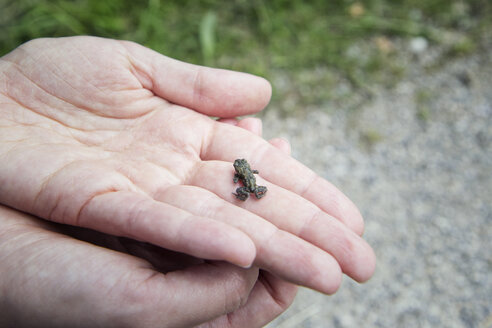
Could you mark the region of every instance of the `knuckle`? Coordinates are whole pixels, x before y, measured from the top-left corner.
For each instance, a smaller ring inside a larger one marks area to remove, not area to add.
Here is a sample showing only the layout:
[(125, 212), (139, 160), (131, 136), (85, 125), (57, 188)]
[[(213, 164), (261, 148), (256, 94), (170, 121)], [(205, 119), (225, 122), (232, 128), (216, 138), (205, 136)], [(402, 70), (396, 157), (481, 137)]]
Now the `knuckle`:
[[(249, 297), (251, 291), (255, 284), (257, 275), (257, 271), (252, 269), (246, 270), (237, 268), (232, 275), (229, 280), (229, 282), (224, 288), (223, 292), (226, 296), (225, 298), (224, 313), (228, 313), (232, 312), (245, 305)], [(256, 275), (253, 275), (253, 271), (255, 271)]]

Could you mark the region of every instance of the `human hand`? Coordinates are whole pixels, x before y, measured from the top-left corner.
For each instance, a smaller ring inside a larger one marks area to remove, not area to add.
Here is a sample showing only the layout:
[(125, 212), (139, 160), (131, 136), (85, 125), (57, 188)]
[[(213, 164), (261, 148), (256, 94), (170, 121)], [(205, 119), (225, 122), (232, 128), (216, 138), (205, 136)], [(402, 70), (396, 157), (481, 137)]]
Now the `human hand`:
[[(113, 236), (87, 229), (64, 225), (56, 225), (0, 206), (0, 266), (0, 327), (7, 327), (114, 327), (187, 327), (198, 324), (202, 327), (262, 327), (286, 309), (293, 300), (298, 288), (258, 268), (240, 269), (230, 264), (207, 262), (187, 255), (166, 250), (150, 244)], [(261, 120), (248, 118), (240, 121), (233, 119), (224, 121), (261, 135)], [(290, 150), (289, 143), (281, 139), (271, 139), (271, 144), (288, 154)]]
[[(102, 246), (108, 245), (121, 251), (116, 251), (71, 238), (64, 234), (67, 227), (35, 218), (0, 205), (0, 293), (0, 327), (191, 327), (199, 324), (203, 327), (261, 327), (283, 311), (292, 301), (296, 291), (295, 287), (276, 278), (265, 272), (258, 273), (258, 268), (243, 269), (225, 262), (203, 262), (190, 265), (192, 259), (184, 259), (188, 264), (182, 269), (162, 274), (146, 260), (123, 253), (122, 248), (131, 253), (136, 251), (142, 254), (146, 249), (135, 250), (139, 245), (116, 241), (113, 237), (90, 231), (85, 232), (93, 240), (97, 239)], [(166, 266), (183, 265), (183, 256), (162, 250), (151, 250), (153, 262), (158, 264), (161, 271), (166, 271)], [(79, 236), (85, 233), (78, 228), (70, 228), (71, 233)]]
[[(206, 116), (231, 117), (260, 111), (269, 100), (270, 86), (263, 80), (244, 74), (202, 68), (172, 60), (133, 43), (87, 37), (60, 39), (42, 39), (27, 43), (1, 59), (0, 102), (0, 202), (56, 222), (91, 228), (105, 233), (132, 238), (205, 259), (224, 260), (243, 266), (254, 264), (287, 280), (328, 293), (334, 292), (340, 284), (341, 270), (360, 282), (369, 279), (374, 269), (374, 253), (358, 235), (363, 231), (362, 218), (353, 204), (332, 185), (263, 140), (242, 129), (215, 121)], [(237, 158), (246, 158), (260, 173), (259, 182), (270, 190), (265, 198), (242, 203), (234, 198), (233, 169), (231, 163)]]

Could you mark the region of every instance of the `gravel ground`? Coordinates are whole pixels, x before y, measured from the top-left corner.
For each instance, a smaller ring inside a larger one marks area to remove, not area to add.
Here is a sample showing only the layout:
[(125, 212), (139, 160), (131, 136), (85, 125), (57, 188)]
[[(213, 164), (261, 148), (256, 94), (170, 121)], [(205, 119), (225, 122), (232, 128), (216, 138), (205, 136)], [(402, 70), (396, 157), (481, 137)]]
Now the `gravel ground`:
[(267, 327), (311, 327), (492, 327), (492, 60), (490, 47), (488, 52), (451, 60), (430, 71), (425, 69), (422, 60), (409, 60), (407, 75), (391, 89), (375, 88), (372, 99), (353, 111), (330, 104), (313, 108), (302, 118), (282, 118), (274, 105), (263, 116), (265, 137), (284, 136), (291, 141), (294, 156), (339, 187), (358, 205), (366, 220), (365, 237), (375, 250), (378, 260), (375, 276), (368, 282), (360, 285), (346, 277), (337, 295), (327, 296), (302, 288), (290, 309)]

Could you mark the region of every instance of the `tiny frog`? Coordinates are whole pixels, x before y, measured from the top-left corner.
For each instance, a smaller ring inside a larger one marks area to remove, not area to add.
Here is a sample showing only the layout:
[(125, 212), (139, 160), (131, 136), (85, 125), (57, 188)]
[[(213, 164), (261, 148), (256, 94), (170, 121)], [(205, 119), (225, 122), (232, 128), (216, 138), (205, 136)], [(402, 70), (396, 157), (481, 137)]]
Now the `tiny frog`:
[(236, 159), (233, 165), (235, 170), (233, 181), (237, 183), (240, 179), (243, 185), (243, 186), (236, 189), (236, 193), (232, 193), (240, 200), (245, 201), (249, 197), (249, 193), (254, 193), (257, 199), (262, 198), (266, 193), (268, 189), (264, 186), (260, 186), (256, 185), (256, 179), (254, 175), (260, 173), (256, 170), (251, 170), (249, 163), (244, 159)]

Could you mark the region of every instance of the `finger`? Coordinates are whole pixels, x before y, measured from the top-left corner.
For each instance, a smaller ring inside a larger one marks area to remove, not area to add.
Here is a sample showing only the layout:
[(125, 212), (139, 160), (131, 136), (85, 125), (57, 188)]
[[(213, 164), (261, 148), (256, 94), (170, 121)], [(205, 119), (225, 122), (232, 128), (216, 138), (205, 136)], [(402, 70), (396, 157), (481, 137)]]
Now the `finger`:
[[(56, 326), (71, 327), (85, 321), (84, 326), (142, 326), (150, 327), (171, 326), (190, 327), (233, 311), (244, 305), (258, 277), (258, 269), (252, 268), (247, 270), (222, 262), (205, 263), (166, 274), (159, 274), (145, 261), (132, 256), (76, 240), (56, 232), (52, 224), (1, 206), (0, 215), (3, 227), (10, 226), (0, 240), (4, 254), (25, 254), (17, 259), (18, 265), (11, 265), (9, 270), (4, 270), (4, 280), (10, 282), (11, 286), (2, 289), (3, 307), (10, 310), (0, 316), (0, 323), (17, 323), (21, 326), (39, 326), (48, 327), (57, 322)], [(2, 260), (12, 260), (7, 256)], [(19, 303), (23, 305), (20, 313)]]
[[(243, 128), (253, 133), (258, 136), (262, 137), (262, 121), (257, 118), (250, 117), (240, 120), (233, 118), (219, 119), (216, 121), (223, 123)], [(290, 144), (288, 140), (284, 138), (273, 138), (268, 141), (270, 144), (283, 152), (288, 155), (292, 154), (291, 153), (291, 148)]]
[(103, 194), (93, 197), (81, 211), (76, 225), (93, 229), (113, 235), (126, 237), (151, 243), (174, 251), (181, 252), (200, 258), (227, 261), (243, 267), (250, 267), (256, 255), (255, 246), (247, 235), (229, 225), (204, 217), (197, 216), (168, 204), (158, 202), (144, 195), (127, 191), (118, 191)]
[(262, 122), (260, 119), (252, 117), (248, 117), (240, 120), (236, 119), (226, 118), (228, 119), (222, 119), (216, 120), (219, 122), (236, 126), (240, 127), (256, 135), (261, 137), (262, 133)]
[[(236, 126), (243, 128), (253, 133), (258, 136), (262, 137), (262, 121), (257, 118), (250, 117), (240, 120), (234, 118), (220, 119), (216, 120), (219, 122)], [(270, 144), (283, 152), (288, 155), (292, 154), (291, 153), (291, 148), (290, 144), (288, 140), (284, 138), (273, 138), (268, 141)]]
[(248, 301), (245, 305), (229, 315), (229, 319), (232, 327), (261, 327), (270, 322), (276, 317), (285, 311), (292, 303), (298, 290), (297, 286), (284, 281), (265, 271), (260, 271), (260, 275), (257, 283), (249, 296)]
[(297, 286), (282, 280), (265, 271), (261, 271), (257, 283), (251, 292), (245, 305), (233, 312), (225, 316), (220, 317), (210, 322), (199, 327), (203, 328), (208, 327), (263, 327), (287, 309), (293, 301), (298, 289)]
[[(219, 122), (236, 126), (243, 128), (253, 133), (258, 136), (262, 137), (262, 122), (259, 118), (247, 118), (240, 120), (234, 118), (220, 119), (216, 120)], [(271, 145), (280, 150), (286, 154), (290, 156), (291, 154), (291, 146), (288, 140), (284, 138), (273, 138), (268, 141)]]
[[(343, 224), (306, 199), (290, 191), (263, 180), (261, 176), (257, 176), (257, 184), (267, 186), (268, 190), (267, 194), (259, 200), (253, 197), (243, 202), (236, 199), (232, 193), (237, 186), (233, 182), (234, 170), (231, 163), (216, 161), (203, 162), (186, 184), (193, 185), (207, 189), (226, 201), (241, 207), (267, 220), (280, 229), (286, 231), (303, 239), (334, 256), (339, 264), (343, 272), (359, 282), (365, 281), (371, 277), (375, 268), (375, 255), (370, 246), (359, 236)], [(214, 214), (208, 214), (211, 218)]]
[(234, 126), (238, 126), (237, 125), (239, 121), (237, 118), (220, 118), (216, 121), (226, 124), (229, 124)]
[(153, 324), (148, 326), (158, 327), (164, 324), (168, 326), (193, 327), (200, 323), (207, 322), (228, 313), (235, 311), (246, 303), (258, 277), (258, 269), (253, 268), (245, 270), (224, 262), (216, 262), (212, 263), (206, 263), (180, 271), (171, 272), (165, 275), (156, 275), (146, 282), (144, 288), (149, 291), (148, 300), (144, 303), (148, 306), (145, 310), (148, 317)]
[(287, 155), (291, 156), (291, 146), (288, 140), (283, 138), (274, 138), (269, 140), (269, 143), (276, 148), (280, 150)]
[(248, 117), (238, 121), (238, 122), (237, 126), (249, 131), (260, 137), (262, 136), (262, 123), (261, 119), (256, 118), (252, 117)]
[(156, 52), (132, 42), (121, 41), (130, 55), (129, 59), (135, 74), (145, 88), (152, 90), (156, 95), (169, 101), (195, 110), (207, 115), (227, 118), (251, 114), (262, 110), (269, 102), (271, 95), (271, 86), (265, 79), (249, 74), (188, 64), (162, 55)]
[(120, 244), (128, 254), (144, 259), (152, 265), (155, 270), (164, 273), (180, 270), (196, 265), (204, 263), (205, 260), (182, 253), (172, 251), (149, 243), (136, 241), (132, 239), (121, 237), (119, 237), (118, 240)]
[[(240, 127), (249, 131), (260, 137), (262, 136), (262, 121), (257, 118), (250, 117), (240, 120), (235, 120), (235, 122), (228, 122), (226, 123)], [(274, 138), (267, 141), (272, 145), (286, 154), (290, 156), (291, 152), (291, 148), (290, 144), (288, 140), (283, 138)], [(218, 121), (225, 122), (220, 120)]]
[(266, 220), (224, 200), (204, 189), (191, 186), (172, 186), (153, 196), (158, 200), (186, 210), (198, 216), (212, 217), (221, 222), (233, 226), (248, 235), (254, 243), (257, 251), (257, 255), (254, 264), (281, 277), (286, 280), (301, 285), (329, 294), (334, 293), (337, 289), (341, 281), (341, 273), (339, 265), (331, 255), (303, 240), (291, 234), (277, 228)]
[(253, 169), (259, 170), (261, 176), (270, 182), (295, 193), (307, 199), (329, 214), (342, 222), (359, 235), (363, 233), (363, 219), (355, 205), (341, 192), (334, 186), (294, 159), (286, 155), (261, 138), (255, 138), (243, 130), (226, 124), (217, 124), (214, 133), (204, 146), (201, 156), (202, 160), (219, 160), (231, 162), (238, 158), (246, 158)]

